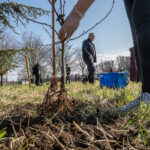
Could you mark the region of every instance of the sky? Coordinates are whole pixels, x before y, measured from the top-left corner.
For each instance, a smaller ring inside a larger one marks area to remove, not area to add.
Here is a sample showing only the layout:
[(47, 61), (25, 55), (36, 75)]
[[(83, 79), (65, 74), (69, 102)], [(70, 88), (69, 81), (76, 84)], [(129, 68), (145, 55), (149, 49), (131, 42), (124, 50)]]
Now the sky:
[[(98, 56), (104, 59), (106, 58), (102, 56), (109, 56), (109, 58), (119, 55), (129, 55), (129, 48), (132, 47), (132, 39), (131, 32), (128, 20), (126, 14), (123, 2), (123, 0), (115, 0), (115, 4), (113, 9), (110, 15), (100, 24), (94, 29), (90, 32), (94, 32), (96, 37), (95, 38), (94, 42)], [(81, 21), (79, 27), (73, 35), (72, 38), (78, 36), (76, 35), (80, 35), (85, 29), (85, 31), (91, 27), (97, 22), (101, 20), (108, 12), (110, 9), (112, 5), (112, 0), (95, 0), (91, 7), (90, 7)], [(40, 36), (44, 43), (45, 44), (51, 44), (51, 40), (49, 36), (44, 30), (42, 26), (34, 23), (30, 23), (25, 26), (27, 27), (25, 27), (20, 25), (16, 27), (16, 31), (20, 34), (14, 36), (19, 40), (21, 38), (21, 34), (26, 31), (27, 32), (31, 31)], [(41, 8), (48, 10), (51, 10), (51, 6), (47, 0), (12, 0), (14, 1)], [(65, 17), (67, 16), (74, 6), (76, 4), (77, 0), (66, 0), (65, 11)], [(74, 49), (75, 48), (77, 47), (81, 49), (83, 40), (87, 39), (88, 35), (88, 33), (80, 38), (70, 43)], [(38, 19), (40, 21), (47, 22), (45, 23), (51, 24), (51, 19), (52, 21), (51, 14), (50, 16), (46, 16)], [(56, 30), (59, 31), (60, 27), (60, 26), (57, 22), (56, 25)], [(48, 27), (47, 29), (51, 32), (51, 31)]]
[[(94, 42), (95, 44), (97, 53), (120, 53), (120, 55), (123, 51), (127, 51), (130, 49), (128, 48), (132, 46), (132, 38), (130, 29), (123, 2), (123, 0), (116, 0), (114, 8), (111, 13), (106, 20), (105, 20), (99, 25), (94, 29), (90, 32), (94, 32), (96, 36), (96, 38)], [(81, 20), (79, 28), (77, 30), (73, 35), (73, 37), (75, 37), (80, 34), (85, 30), (90, 28), (93, 25), (100, 20), (107, 14), (110, 9), (112, 5), (112, 0), (95, 0), (95, 1), (86, 13), (83, 19)], [(17, 35), (18, 39), (19, 39), (21, 35), (24, 31), (33, 31), (35, 34), (40, 35), (44, 43), (47, 44), (51, 43), (51, 40), (46, 32), (44, 31), (42, 26), (34, 23), (31, 23), (26, 25), (26, 27), (19, 25), (16, 29), (19, 34), (20, 32), (20, 35)], [(12, 0), (15, 1), (20, 2), (29, 5), (41, 8), (48, 10), (51, 10), (51, 7), (48, 1), (49, 0)], [(78, 0), (66, 0), (66, 13), (65, 11), (66, 16), (64, 17), (66, 17), (74, 6), (77, 1)], [(74, 47), (81, 47), (82, 45), (82, 41), (86, 39), (88, 35), (86, 34), (80, 38), (70, 43)], [(39, 21), (42, 21), (51, 24), (51, 16), (47, 16), (39, 19)], [(56, 22), (56, 26), (57, 32), (60, 28), (60, 27)], [(49, 27), (48, 30), (50, 30)]]

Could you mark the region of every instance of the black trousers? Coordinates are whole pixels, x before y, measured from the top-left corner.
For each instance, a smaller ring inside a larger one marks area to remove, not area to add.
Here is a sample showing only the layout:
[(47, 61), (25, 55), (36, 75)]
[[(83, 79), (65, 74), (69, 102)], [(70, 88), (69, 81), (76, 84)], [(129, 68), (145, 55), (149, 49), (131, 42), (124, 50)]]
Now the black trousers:
[(70, 83), (70, 75), (67, 75), (66, 78), (66, 85), (69, 80), (69, 85)]
[(124, 2), (126, 9), (127, 14), (131, 28), (132, 34), (133, 35), (134, 47), (137, 65), (140, 75), (142, 83), (142, 92), (149, 92), (150, 94), (150, 0), (124, 0)]
[(89, 83), (94, 84), (94, 78), (95, 68), (94, 63), (89, 60), (83, 59), (86, 64), (88, 68), (88, 79)]
[(36, 83), (36, 86), (39, 86), (40, 84), (40, 75), (39, 74), (35, 74), (36, 80), (35, 79)]

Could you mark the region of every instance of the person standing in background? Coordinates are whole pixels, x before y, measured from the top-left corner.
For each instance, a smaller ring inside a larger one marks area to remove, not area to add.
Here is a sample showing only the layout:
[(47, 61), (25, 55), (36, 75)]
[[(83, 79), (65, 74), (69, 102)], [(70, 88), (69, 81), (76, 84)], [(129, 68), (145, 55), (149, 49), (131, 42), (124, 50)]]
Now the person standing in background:
[(67, 63), (66, 66), (66, 85), (69, 80), (69, 85), (70, 83), (70, 75), (71, 69)]
[(34, 74), (36, 79), (35, 80), (36, 86), (38, 86), (42, 84), (41, 73), (41, 67), (39, 63), (35, 64), (36, 65), (32, 68), (33, 74), (33, 76)]
[[(88, 39), (84, 41), (82, 45), (82, 49), (83, 59), (86, 65), (87, 65), (88, 71), (88, 76), (87, 81), (89, 81), (89, 83), (94, 84), (94, 77), (95, 69), (94, 62), (96, 62), (96, 55), (95, 46), (93, 42), (95, 38), (95, 37), (94, 33), (89, 33)], [(82, 79), (86, 82), (86, 79)]]

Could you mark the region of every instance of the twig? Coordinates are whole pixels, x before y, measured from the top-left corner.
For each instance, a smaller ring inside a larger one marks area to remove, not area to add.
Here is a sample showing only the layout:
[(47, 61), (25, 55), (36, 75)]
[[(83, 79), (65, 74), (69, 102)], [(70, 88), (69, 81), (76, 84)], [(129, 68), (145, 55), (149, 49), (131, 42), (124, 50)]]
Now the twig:
[(59, 144), (63, 149), (63, 150), (67, 150), (66, 149), (63, 145), (52, 132), (52, 135)]
[(18, 138), (16, 131), (11, 118), (9, 117), (11, 124), (16, 138), (17, 137)]
[(65, 8), (66, 0), (64, 0), (63, 7), (63, 14), (65, 14)]
[[(103, 129), (99, 121), (98, 124), (101, 129), (101, 131), (102, 131), (108, 145), (110, 150), (113, 150), (108, 139), (106, 135), (106, 133)], [(98, 122), (98, 119), (97, 120)]]
[[(47, 131), (46, 136), (48, 136), (50, 138), (53, 143), (51, 144), (54, 144), (54, 138), (53, 140), (52, 136), (49, 135), (49, 129), (48, 132)], [(42, 131), (41, 132), (42, 134)], [(45, 134), (45, 133), (44, 132), (44, 134)]]
[(60, 13), (62, 16), (63, 12), (62, 1), (62, 0), (60, 0)]
[[(101, 131), (102, 132), (103, 132), (102, 128), (99, 128), (100, 124), (97, 119), (97, 129)], [(109, 134), (106, 132), (105, 132), (107, 136), (108, 136), (112, 139), (114, 138)]]
[(52, 37), (48, 30), (43, 26), (43, 28), (48, 34), (51, 39), (52, 39)]
[[(45, 28), (44, 29), (44, 25), (43, 28), (47, 33), (52, 40), (52, 37), (48, 30)], [(61, 43), (59, 42), (55, 42), (55, 43), (58, 47), (60, 50), (59, 44)], [(57, 54), (56, 53), (56, 55), (57, 55)]]
[(110, 133), (112, 131), (117, 132), (129, 132), (129, 130), (119, 130), (114, 129), (110, 130)]
[(25, 138), (25, 134), (23, 129), (21, 129), (23, 135)]
[(53, 29), (51, 25), (46, 23), (40, 22), (33, 19), (27, 17), (22, 14), (22, 15), (26, 20), (39, 24), (50, 27), (53, 31), (54, 30), (57, 35), (58, 35), (57, 31)]
[(123, 139), (123, 150), (124, 148), (124, 143), (125, 145), (124, 140), (124, 136)]
[(22, 121), (21, 123), (22, 120), (20, 118), (19, 127), (19, 133), (22, 129), (21, 127), (22, 125)]
[(84, 140), (75, 138), (75, 142), (76, 141), (80, 143), (88, 146), (92, 145)]
[(98, 143), (105, 142), (109, 141), (111, 143), (116, 143), (116, 141), (114, 140), (108, 140), (104, 139), (106, 140), (97, 140), (93, 142), (95, 143), (100, 142)]
[[(64, 127), (63, 125), (60, 131), (59, 136), (62, 134), (63, 131), (64, 133), (63, 129), (64, 131)], [(57, 128), (57, 130), (58, 130), (58, 129)]]
[(92, 142), (94, 139), (94, 137), (93, 137), (87, 133), (87, 132), (80, 128), (80, 127), (74, 120), (73, 123), (78, 130), (89, 137)]
[[(64, 109), (63, 105), (62, 108), (60, 108), (48, 121), (40, 128), (42, 129), (52, 121), (50, 120), (53, 120), (58, 114), (60, 112)], [(22, 146), (27, 142), (29, 141), (29, 139), (34, 135), (30, 135), (26, 140), (19, 148), (18, 150), (21, 150)], [(38, 133), (39, 131), (38, 129), (34, 134)]]
[(28, 113), (28, 117), (27, 128), (26, 135), (28, 133), (30, 122), (30, 113)]

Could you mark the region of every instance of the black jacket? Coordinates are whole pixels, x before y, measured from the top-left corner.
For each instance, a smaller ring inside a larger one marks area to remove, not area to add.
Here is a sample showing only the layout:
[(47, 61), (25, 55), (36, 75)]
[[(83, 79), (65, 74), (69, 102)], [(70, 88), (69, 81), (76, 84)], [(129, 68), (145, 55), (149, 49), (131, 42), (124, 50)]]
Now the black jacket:
[(69, 75), (70, 75), (71, 70), (70, 67), (66, 67), (66, 74)]
[[(86, 61), (90, 61), (89, 57), (90, 55), (93, 56), (94, 60), (94, 62), (98, 61), (96, 59), (96, 53), (95, 46), (89, 38), (87, 40), (83, 41), (82, 49), (83, 59)], [(95, 50), (95, 54), (94, 56), (94, 52)]]
[(40, 74), (41, 68), (40, 64), (38, 63), (36, 64), (35, 65), (32, 69), (32, 73), (35, 74), (33, 75)]

